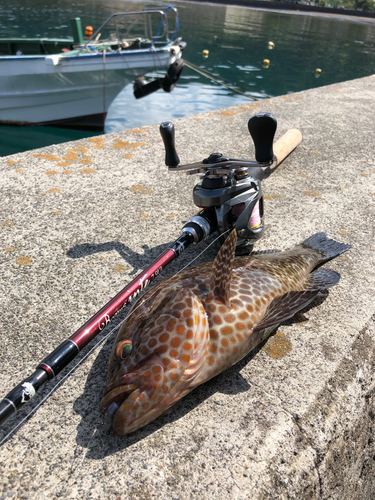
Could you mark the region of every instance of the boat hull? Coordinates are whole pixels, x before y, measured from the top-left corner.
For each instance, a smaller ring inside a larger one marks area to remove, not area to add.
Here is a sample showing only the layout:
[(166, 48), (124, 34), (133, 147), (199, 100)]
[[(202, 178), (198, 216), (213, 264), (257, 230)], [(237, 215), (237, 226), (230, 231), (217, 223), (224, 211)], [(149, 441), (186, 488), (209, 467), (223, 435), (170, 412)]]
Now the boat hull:
[(179, 57), (169, 46), (162, 49), (129, 51), (114, 53), (86, 54), (66, 57), (58, 54), (47, 56), (12, 56), (0, 57), (0, 62), (3, 76), (0, 80), (0, 124), (16, 125), (53, 124), (63, 126), (75, 126), (82, 128), (103, 129), (106, 113), (114, 99), (125, 86), (136, 78), (151, 71), (165, 69)]

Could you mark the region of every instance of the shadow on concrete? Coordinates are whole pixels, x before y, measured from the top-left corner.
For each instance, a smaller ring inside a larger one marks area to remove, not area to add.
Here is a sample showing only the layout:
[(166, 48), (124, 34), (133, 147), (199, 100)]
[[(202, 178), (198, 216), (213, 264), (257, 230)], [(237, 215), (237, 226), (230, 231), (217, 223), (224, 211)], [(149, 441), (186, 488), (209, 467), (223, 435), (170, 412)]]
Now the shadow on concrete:
[(142, 254), (135, 252), (125, 244), (115, 241), (97, 244), (91, 243), (78, 244), (67, 251), (67, 256), (73, 259), (83, 258), (98, 253), (106, 253), (112, 251), (116, 251), (124, 261), (125, 261), (134, 269), (128, 274), (131, 275), (137, 273), (140, 268), (140, 265), (144, 265), (144, 261), (150, 262), (165, 250), (170, 245), (166, 244), (159, 245), (150, 249), (147, 245), (143, 245), (142, 248), (144, 253)]
[[(93, 243), (85, 243), (76, 245), (69, 249), (66, 254), (69, 258), (76, 259), (83, 258), (98, 253), (103, 253), (115, 251), (119, 254), (121, 258), (134, 269), (128, 275), (133, 275), (142, 270), (158, 257), (164, 251), (172, 245), (174, 240), (151, 248), (146, 244), (142, 246), (143, 253), (138, 253), (133, 250), (123, 243), (116, 241), (109, 242), (101, 243), (97, 244)], [(192, 245), (173, 263), (162, 273), (164, 277), (168, 276), (171, 272), (175, 272), (194, 260), (194, 265), (208, 261), (213, 261), (220, 247), (220, 244), (215, 235), (212, 235), (198, 245)], [(198, 260), (194, 259), (202, 253)]]
[[(132, 446), (165, 426), (178, 420), (216, 393), (232, 395), (249, 390), (251, 386), (239, 373), (242, 369), (258, 352), (261, 346), (256, 348), (237, 364), (218, 376), (197, 388), (178, 402), (165, 414), (159, 417), (145, 427), (127, 436), (117, 436), (112, 430), (105, 431), (103, 425), (103, 416), (99, 409), (102, 392), (106, 384), (106, 373), (103, 372), (98, 376), (99, 366), (107, 368), (110, 349), (110, 345), (106, 345), (99, 354), (88, 376), (84, 392), (75, 402), (73, 407), (75, 411), (81, 415), (82, 419), (78, 427), (76, 440), (78, 445), (88, 450), (86, 454), (87, 459), (100, 460)], [(93, 432), (96, 428), (98, 430), (93, 438)], [(94, 385), (99, 391), (93, 390)], [(99, 380), (102, 384), (98, 387)]]
[[(106, 385), (107, 370), (109, 355), (117, 330), (106, 340), (102, 340), (127, 316), (128, 306), (101, 332), (95, 340), (95, 345), (104, 344), (95, 361), (87, 377), (83, 393), (74, 403), (73, 410), (83, 417), (77, 429), (77, 444), (88, 450), (85, 458), (92, 459), (101, 459), (106, 456), (111, 455), (134, 444), (168, 424), (178, 420), (217, 392), (232, 395), (249, 390), (251, 386), (239, 373), (247, 363), (251, 361), (272, 335), (234, 366), (196, 389), (174, 405), (168, 414), (160, 417), (135, 433), (124, 437), (117, 436), (112, 431), (106, 432), (103, 427), (103, 416), (99, 409), (102, 393)], [(72, 258), (81, 258), (94, 253), (115, 250), (119, 252), (121, 256), (135, 268), (139, 264), (141, 268), (158, 256), (169, 244), (160, 245), (150, 249), (144, 244), (145, 255), (134, 252), (125, 245), (117, 242), (109, 242), (101, 244), (89, 244), (77, 245), (68, 251), (68, 255)], [(41, 388), (37, 396), (27, 406), (27, 411), (21, 411), (13, 416), (1, 430), (0, 441), (3, 445), (31, 419), (43, 401), (44, 397), (49, 398), (65, 381), (66, 371)], [(199, 254), (201, 248), (192, 247), (192, 251), (182, 256), (169, 266), (154, 282), (156, 284), (183, 267)], [(322, 295), (314, 301), (306, 308), (300, 311), (292, 318), (281, 325), (288, 325), (305, 321), (304, 314), (311, 309), (320, 306), (326, 299), (329, 293), (327, 289)], [(197, 259), (194, 264), (214, 259), (219, 244), (217, 243)], [(87, 353), (86, 349), (75, 359), (75, 365), (72, 363), (70, 376), (80, 366)]]
[[(85, 439), (85, 432), (90, 437), (94, 428), (99, 425), (102, 420), (102, 416), (98, 409), (100, 403), (102, 392), (106, 384), (106, 376), (108, 360), (110, 349), (106, 346), (113, 343), (116, 330), (102, 349), (86, 381), (85, 393), (78, 399), (83, 401), (84, 408), (80, 409), (80, 404), (74, 406), (83, 418), (79, 440), (86, 448), (90, 438)], [(167, 248), (171, 246), (170, 242), (150, 248), (146, 245), (143, 245), (144, 254), (137, 253), (121, 242), (107, 242), (100, 244), (88, 243), (77, 245), (67, 251), (67, 255), (73, 259), (83, 258), (89, 255), (100, 252), (117, 251), (123, 259), (133, 267), (133, 271), (128, 275), (133, 274), (146, 267), (154, 260)], [(57, 377), (40, 388), (38, 395), (29, 402), (26, 407), (15, 414), (0, 428), (0, 442), (2, 446), (16, 433), (32, 418), (46, 398), (47, 400), (66, 380), (67, 368)], [(194, 260), (195, 265), (208, 261), (213, 261), (220, 246), (217, 242), (209, 248), (210, 239), (198, 245), (191, 247), (172, 263), (154, 280), (153, 285), (174, 274), (185, 266), (189, 265)], [(127, 314), (130, 306), (123, 309), (86, 349), (81, 352), (69, 366), (71, 376), (80, 365), (90, 349), (95, 350), (103, 341), (107, 334), (123, 321)], [(87, 416), (88, 420), (84, 420)]]
[[(130, 435), (121, 437), (116, 435), (112, 430), (105, 432), (103, 415), (99, 409), (102, 392), (106, 384), (106, 373), (110, 351), (114, 340), (110, 339), (102, 349), (94, 363), (87, 378), (86, 385), (83, 393), (74, 403), (74, 411), (81, 415), (82, 419), (78, 426), (76, 440), (78, 445), (87, 450), (85, 457), (90, 460), (100, 460), (132, 446), (169, 424), (175, 422), (216, 393), (233, 395), (250, 390), (252, 386), (241, 376), (240, 372), (257, 354), (267, 342), (276, 332), (276, 327), (274, 332), (262, 343), (245, 356), (241, 361), (216, 377), (198, 387), (179, 401), (165, 414), (161, 416), (143, 428)], [(306, 321), (304, 314), (313, 308), (318, 307), (325, 301), (328, 295), (328, 290), (324, 295), (317, 299), (307, 307), (299, 312), (292, 318), (281, 325), (290, 325), (294, 323)]]
[[(87, 459), (101, 459), (133, 445), (160, 429), (165, 425), (178, 420), (214, 394), (219, 393), (232, 395), (249, 390), (251, 386), (239, 373), (257, 354), (277, 330), (276, 327), (274, 332), (262, 343), (235, 365), (213, 379), (198, 387), (172, 407), (168, 414), (160, 417), (135, 433), (128, 436), (120, 437), (116, 435), (111, 431), (104, 431), (104, 421), (103, 416), (99, 409), (102, 393), (106, 385), (107, 369), (109, 356), (116, 331), (106, 340), (93, 365), (87, 377), (83, 394), (74, 402), (73, 410), (82, 417), (77, 429), (77, 444), (88, 450), (86, 454)], [(15, 414), (0, 431), (0, 441), (3, 445), (30, 420), (44, 401), (44, 396), (48, 398), (63, 384), (66, 373), (62, 372), (54, 380), (42, 387), (35, 398), (29, 402), (26, 409)], [(300, 311), (292, 318), (281, 325), (288, 325), (306, 321), (304, 314), (313, 308), (318, 307), (325, 301), (329, 294), (327, 290), (323, 296), (317, 299), (306, 308)], [(127, 307), (101, 333), (96, 340), (96, 345), (101, 344), (110, 331), (126, 317)], [(70, 376), (81, 365), (83, 357), (88, 353), (84, 350), (76, 359), (76, 363), (72, 370)]]

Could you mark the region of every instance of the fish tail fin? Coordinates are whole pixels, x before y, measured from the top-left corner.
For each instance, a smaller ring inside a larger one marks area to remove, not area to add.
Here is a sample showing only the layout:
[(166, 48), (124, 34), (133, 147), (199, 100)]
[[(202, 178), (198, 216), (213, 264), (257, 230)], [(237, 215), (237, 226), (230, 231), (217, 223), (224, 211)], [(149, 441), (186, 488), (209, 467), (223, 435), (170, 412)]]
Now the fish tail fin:
[(352, 245), (339, 242), (335, 240), (328, 238), (325, 233), (321, 232), (314, 235), (303, 241), (301, 245), (306, 248), (309, 248), (318, 251), (320, 255), (319, 260), (320, 264), (328, 261), (334, 258), (343, 253), (347, 250), (352, 247)]

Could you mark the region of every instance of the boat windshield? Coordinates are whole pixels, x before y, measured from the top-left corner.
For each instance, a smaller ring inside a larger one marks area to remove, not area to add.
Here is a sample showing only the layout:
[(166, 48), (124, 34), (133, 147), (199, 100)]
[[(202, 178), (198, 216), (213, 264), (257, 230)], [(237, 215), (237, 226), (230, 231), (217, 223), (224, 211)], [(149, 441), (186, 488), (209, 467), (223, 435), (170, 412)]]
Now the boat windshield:
[(148, 46), (153, 46), (164, 45), (175, 39), (179, 29), (178, 13), (176, 7), (168, 6), (165, 11), (152, 9), (141, 11), (131, 11), (112, 14), (92, 35), (84, 44), (76, 45), (75, 48), (83, 50), (100, 49), (105, 43), (109, 43), (113, 49), (117, 45), (117, 50), (124, 50), (140, 48), (145, 48)]

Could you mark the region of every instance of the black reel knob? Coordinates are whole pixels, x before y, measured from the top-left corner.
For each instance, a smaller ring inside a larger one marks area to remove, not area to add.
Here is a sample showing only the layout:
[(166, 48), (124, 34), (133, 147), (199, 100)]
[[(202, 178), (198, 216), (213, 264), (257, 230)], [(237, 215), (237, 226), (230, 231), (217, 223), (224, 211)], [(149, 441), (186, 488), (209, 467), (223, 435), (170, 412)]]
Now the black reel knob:
[(169, 122), (163, 122), (160, 126), (160, 133), (164, 143), (166, 155), (165, 158), (165, 164), (169, 167), (177, 167), (180, 162), (180, 160), (177, 154), (175, 147), (175, 131), (173, 123)]
[(204, 159), (202, 163), (205, 164), (210, 164), (219, 163), (227, 161), (229, 161), (229, 158), (220, 153), (212, 153), (208, 158)]
[(256, 161), (262, 163), (268, 163), (273, 161), (273, 141), (277, 126), (276, 118), (270, 113), (260, 113), (250, 118), (248, 125), (248, 129), (253, 140), (255, 148), (255, 153)]

